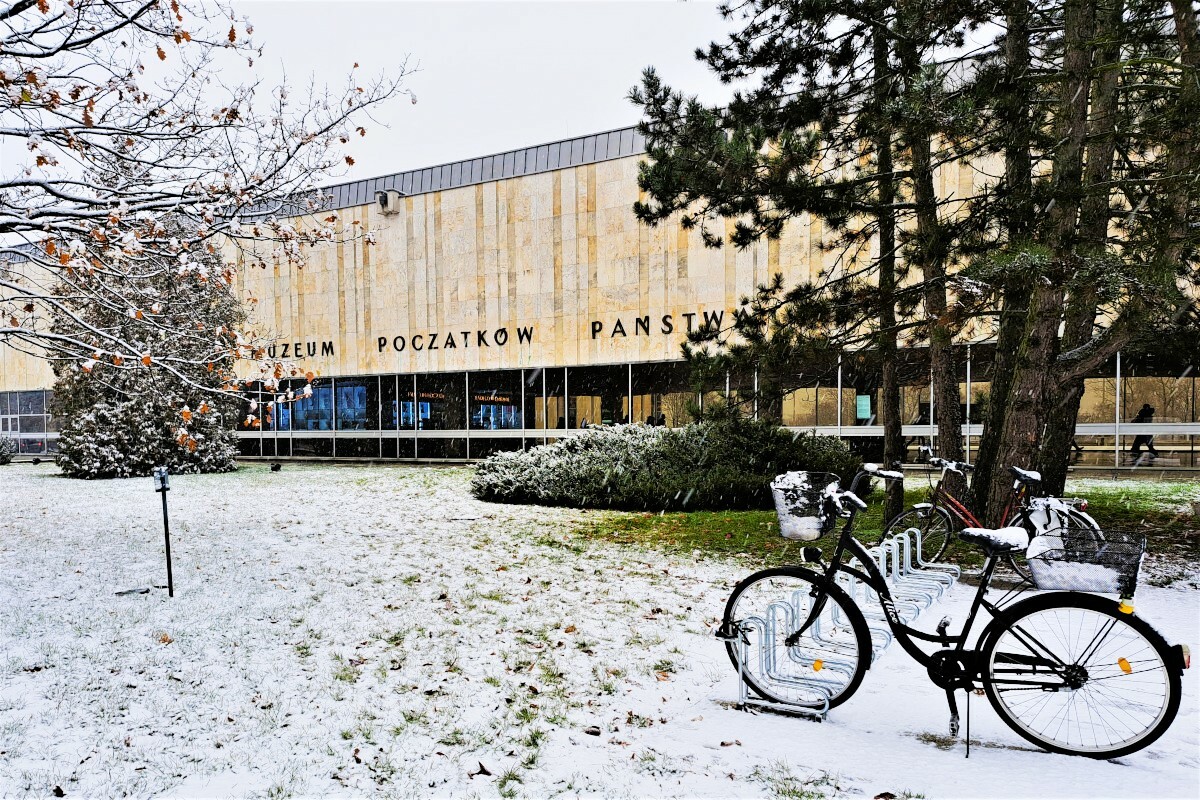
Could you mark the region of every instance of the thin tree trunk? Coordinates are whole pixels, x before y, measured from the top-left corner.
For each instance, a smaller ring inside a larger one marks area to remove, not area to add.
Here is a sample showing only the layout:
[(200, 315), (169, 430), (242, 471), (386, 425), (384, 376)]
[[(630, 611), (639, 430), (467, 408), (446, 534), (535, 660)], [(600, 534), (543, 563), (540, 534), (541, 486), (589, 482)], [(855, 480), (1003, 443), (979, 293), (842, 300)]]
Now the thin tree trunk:
[[(916, 240), (911, 259), (922, 271), (924, 311), (931, 324), (929, 336), (935, 420), (937, 428), (939, 456), (960, 461), (963, 457), (962, 421), (955, 350), (953, 346), (953, 328), (947, 312), (946, 262), (948, 245), (945, 229), (938, 216), (937, 197), (933, 181), (932, 146), (933, 124), (920, 113), (902, 118), (903, 138), (908, 147), (911, 161), (912, 196), (916, 219)], [(920, 103), (921, 83), (927, 80), (913, 34), (898, 39), (897, 53), (910, 99)], [(965, 487), (965, 481), (952, 474), (948, 481), (950, 491), (960, 493)]]
[[(879, 120), (875, 141), (877, 156), (879, 210), (877, 214), (879, 245), (878, 280), (880, 310), (878, 347), (882, 362), (880, 409), (884, 430), (884, 459), (886, 468), (903, 459), (905, 448), (902, 431), (895, 323), (896, 212), (892, 207), (895, 197), (895, 183), (893, 177), (893, 134), (883, 111), (890, 89), (887, 37), (877, 30), (873, 39), (873, 54), (876, 85), (876, 103)], [(899, 483), (891, 483), (885, 496), (884, 519), (889, 521), (903, 510), (904, 499), (903, 486)]]
[[(1032, 164), (1030, 149), (1034, 133), (1031, 113), (1029, 72), (1030, 62), (1029, 6), (1027, 0), (1010, 0), (1006, 9), (1005, 76), (998, 108), (1005, 131), (1004, 147), (1006, 202), (1005, 225), (1009, 249), (1015, 251), (1026, 246), (1033, 223)], [(999, 319), (996, 348), (992, 366), (990, 397), (975, 462), (973, 490), (973, 507), (980, 515), (985, 510), (999, 449), (1007, 408), (1006, 400), (1011, 384), (1014, 360), (1024, 332), (1024, 321), (1028, 315), (1029, 285), (1020, 283), (1005, 288)]]

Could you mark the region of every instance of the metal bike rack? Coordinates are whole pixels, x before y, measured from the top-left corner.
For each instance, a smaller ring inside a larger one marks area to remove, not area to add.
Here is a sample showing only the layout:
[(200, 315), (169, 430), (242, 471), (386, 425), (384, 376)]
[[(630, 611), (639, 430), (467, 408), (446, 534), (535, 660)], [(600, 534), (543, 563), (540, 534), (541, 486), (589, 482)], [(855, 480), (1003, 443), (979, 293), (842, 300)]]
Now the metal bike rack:
[[(771, 603), (762, 615), (740, 620), (735, 634), (739, 641), (735, 651), (739, 676), (739, 705), (822, 719), (827, 715), (831, 696), (839, 681), (815, 677), (815, 658), (798, 647), (787, 648), (786, 654), (780, 654), (775, 646), (763, 647), (764, 642), (773, 643), (794, 629), (807, 614), (807, 592), (798, 589), (793, 595)], [(961, 570), (952, 565), (930, 564), (922, 560), (919, 530), (911, 529), (889, 536), (867, 551), (888, 585), (897, 615), (906, 624), (910, 624), (925, 610), (941, 599), (957, 580)], [(838, 571), (834, 580), (859, 607), (867, 622), (873, 661), (878, 660), (894, 640), (875, 591), (851, 574)], [(778, 686), (801, 690), (823, 700), (820, 706), (776, 703), (752, 697), (746, 678), (747, 666), (755, 666), (757, 676)], [(837, 644), (829, 635), (827, 625), (848, 626), (851, 622), (841, 615), (838, 604), (831, 604), (828, 618), (823, 615), (813, 622), (808, 634), (816, 643)], [(828, 670), (827, 675), (847, 675), (854, 669), (851, 661), (827, 656), (821, 659), (820, 671)], [(863, 567), (855, 558), (849, 565)]]

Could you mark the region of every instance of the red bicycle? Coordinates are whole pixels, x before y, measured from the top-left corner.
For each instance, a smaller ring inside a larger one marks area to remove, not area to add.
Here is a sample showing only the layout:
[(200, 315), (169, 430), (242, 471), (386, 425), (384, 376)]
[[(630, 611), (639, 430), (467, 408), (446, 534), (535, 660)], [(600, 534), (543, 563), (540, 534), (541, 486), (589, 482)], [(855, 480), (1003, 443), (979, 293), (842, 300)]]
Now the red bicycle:
[[(941, 475), (931, 494), (930, 502), (918, 503), (895, 517), (885, 527), (884, 535), (912, 529), (919, 531), (921, 536), (915, 538), (916, 559), (922, 564), (937, 561), (943, 557), (953, 534), (966, 529), (980, 529), (985, 527), (964, 504), (945, 487), (947, 473), (952, 473), (964, 476), (975, 469), (970, 464), (931, 457), (927, 463), (941, 470)], [(1052, 531), (1060, 532), (1069, 538), (1094, 540), (1101, 535), (1097, 522), (1084, 512), (1087, 503), (1081, 500), (1037, 497), (1036, 490), (1042, 481), (1039, 473), (1014, 467), (1008, 467), (1014, 481), (1002, 517), (1008, 527), (1022, 528), (1032, 537)], [(1011, 555), (1007, 559), (1012, 568), (1023, 577), (1028, 577), (1027, 570), (1018, 555)]]

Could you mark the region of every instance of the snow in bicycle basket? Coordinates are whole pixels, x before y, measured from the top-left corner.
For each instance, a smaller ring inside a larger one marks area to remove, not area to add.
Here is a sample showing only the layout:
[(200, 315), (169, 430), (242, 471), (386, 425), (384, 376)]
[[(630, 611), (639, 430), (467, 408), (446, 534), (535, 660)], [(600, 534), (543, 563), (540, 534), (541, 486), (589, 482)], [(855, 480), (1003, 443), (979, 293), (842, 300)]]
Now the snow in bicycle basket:
[(804, 541), (816, 540), (831, 530), (836, 522), (834, 515), (827, 513), (824, 493), (827, 487), (838, 482), (838, 477), (830, 473), (806, 472), (789, 472), (778, 476), (772, 481), (771, 486), (780, 526), (781, 535), (788, 539)]
[(1133, 597), (1145, 551), (1145, 538), (1137, 535), (1112, 531), (1062, 529), (1035, 536), (1026, 553), (1032, 580), (1039, 590), (1069, 590), (1117, 594), (1123, 597)]

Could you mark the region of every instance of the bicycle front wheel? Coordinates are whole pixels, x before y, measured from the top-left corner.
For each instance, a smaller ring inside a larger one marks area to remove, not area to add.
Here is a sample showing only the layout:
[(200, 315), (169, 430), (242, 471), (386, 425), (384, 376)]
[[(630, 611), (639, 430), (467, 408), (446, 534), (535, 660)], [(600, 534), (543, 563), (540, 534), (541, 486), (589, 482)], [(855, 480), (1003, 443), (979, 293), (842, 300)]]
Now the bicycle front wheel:
[(916, 528), (920, 533), (920, 557), (922, 562), (933, 562), (939, 560), (944, 554), (950, 541), (952, 532), (957, 530), (949, 514), (940, 508), (923, 504), (900, 513), (887, 524), (884, 531), (885, 536)]
[(1100, 596), (1073, 592), (1056, 592), (1031, 598), (1014, 606), (997, 623), (996, 633), (989, 636), (982, 653), (982, 679), (990, 702), (1004, 722), (1025, 739), (1051, 752), (1100, 758), (1114, 758), (1140, 750), (1160, 737), (1175, 718), (1181, 699), (1180, 673), (1166, 641), (1145, 620), (1119, 612), (1117, 602)]
[(821, 574), (799, 567), (783, 567), (760, 571), (741, 581), (728, 600), (723, 621), (725, 630), (736, 631), (739, 636), (726, 642), (730, 659), (750, 689), (771, 702), (814, 708), (833, 707), (845, 701), (856, 691), (871, 660), (870, 634), (861, 611), (841, 588), (825, 580)]

